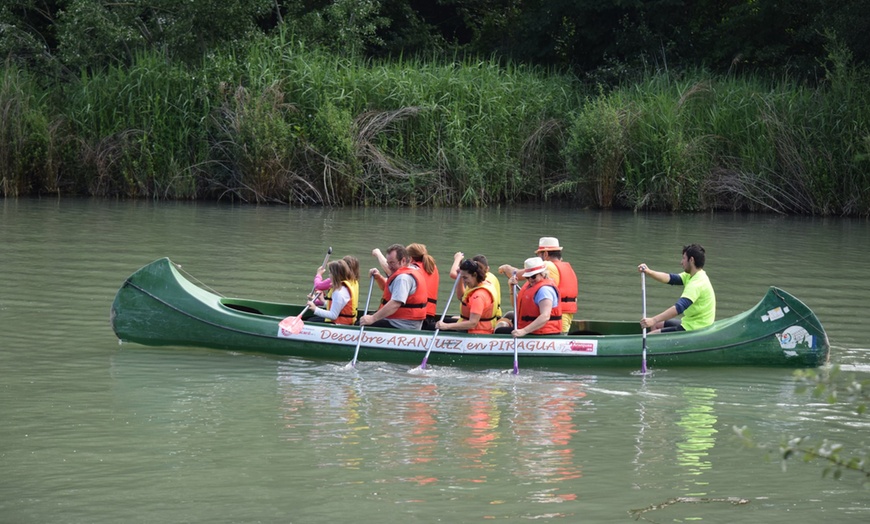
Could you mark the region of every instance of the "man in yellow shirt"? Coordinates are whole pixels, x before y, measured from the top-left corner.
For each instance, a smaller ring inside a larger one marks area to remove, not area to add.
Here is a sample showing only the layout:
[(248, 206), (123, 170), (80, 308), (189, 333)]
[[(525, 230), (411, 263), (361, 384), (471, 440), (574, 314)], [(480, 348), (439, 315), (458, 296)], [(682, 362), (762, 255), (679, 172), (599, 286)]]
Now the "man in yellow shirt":
[[(683, 247), (681, 264), (683, 272), (679, 274), (671, 274), (652, 270), (643, 262), (638, 267), (639, 271), (662, 283), (684, 286), (683, 293), (675, 305), (653, 317), (640, 319), (641, 326), (654, 330), (650, 333), (685, 331), (696, 330), (710, 325), (715, 321), (716, 305), (715, 293), (708, 277), (703, 268), (705, 264), (705, 249), (696, 243)], [(682, 314), (682, 319), (675, 318)]]

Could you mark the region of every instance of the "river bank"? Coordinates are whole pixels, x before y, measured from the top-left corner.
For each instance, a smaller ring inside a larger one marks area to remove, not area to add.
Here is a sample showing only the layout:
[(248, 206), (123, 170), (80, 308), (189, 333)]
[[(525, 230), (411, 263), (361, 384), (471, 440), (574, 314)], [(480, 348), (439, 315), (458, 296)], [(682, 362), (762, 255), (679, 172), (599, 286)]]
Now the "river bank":
[(0, 129), (0, 190), (5, 197), (50, 194), (186, 200), (221, 200), (299, 205), (484, 206), (523, 202), (552, 202), (577, 207), (670, 211), (744, 210), (793, 214), (868, 216), (870, 207), (870, 94), (865, 87), (869, 72), (850, 65), (848, 53), (832, 54), (828, 76), (811, 87), (791, 80), (714, 75), (702, 70), (685, 72), (653, 71), (614, 87), (589, 86), (568, 75), (526, 66), (506, 66), (493, 60), (379, 62), (341, 57), (273, 37), (256, 40), (243, 55), (217, 55), (195, 67), (171, 64), (155, 53), (139, 55), (131, 66), (118, 66), (61, 80), (40, 77), (7, 62), (0, 69), (0, 105), (6, 114)]

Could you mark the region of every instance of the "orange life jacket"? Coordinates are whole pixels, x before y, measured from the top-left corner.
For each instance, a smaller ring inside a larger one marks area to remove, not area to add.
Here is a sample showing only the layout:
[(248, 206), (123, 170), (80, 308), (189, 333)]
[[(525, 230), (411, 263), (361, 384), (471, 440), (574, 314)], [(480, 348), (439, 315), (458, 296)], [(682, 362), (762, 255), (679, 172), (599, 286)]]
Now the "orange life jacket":
[(560, 298), (561, 313), (577, 313), (578, 282), (577, 277), (569, 263), (559, 260), (551, 260), (560, 272), (560, 280), (558, 286), (558, 290)]
[[(354, 288), (350, 281), (342, 281), (342, 283), (348, 290), (350, 297), (349, 301), (339, 313), (338, 318), (334, 320), (327, 319), (326, 322), (332, 322), (343, 325), (352, 325), (356, 321), (358, 300), (354, 293)], [(330, 297), (327, 304), (329, 309), (331, 309), (332, 297), (331, 288), (330, 290)]]
[(428, 296), (425, 277), (426, 273), (422, 270), (415, 267), (403, 267), (394, 272), (387, 280), (384, 289), (384, 293), (381, 303), (381, 308), (392, 299), (392, 294), (389, 286), (398, 275), (403, 274), (409, 274), (416, 280), (416, 289), (414, 293), (408, 296), (407, 301), (394, 313), (387, 318), (393, 319), (416, 320), (424, 320), (426, 317), (426, 312)]
[[(537, 318), (540, 314), (540, 310), (534, 300), (535, 295), (540, 288), (546, 285), (556, 289), (558, 295), (558, 288), (553, 280), (547, 278), (539, 280), (533, 287), (529, 281), (522, 287), (519, 293), (516, 313), (517, 319), (517, 327), (521, 329), (527, 326)], [(549, 319), (545, 325), (531, 334), (559, 334), (562, 330), (562, 313), (559, 303), (554, 303)]]
[(437, 266), (435, 266), (431, 274), (427, 273), (420, 264), (420, 269), (426, 282), (428, 296), (427, 301), (426, 316), (433, 317), (437, 316), (437, 301), (440, 278)]
[(477, 291), (483, 291), (489, 295), (490, 301), (489, 305), (485, 307), (478, 324), (467, 331), (468, 333), (485, 334), (490, 334), (494, 331), (493, 327), (495, 296), (495, 292), (491, 285), (488, 281), (484, 281), (479, 285), (475, 287), (466, 289), (460, 301), (461, 302), (460, 315), (463, 320), (468, 320), (470, 317), (470, 308), (468, 302), (468, 298)]

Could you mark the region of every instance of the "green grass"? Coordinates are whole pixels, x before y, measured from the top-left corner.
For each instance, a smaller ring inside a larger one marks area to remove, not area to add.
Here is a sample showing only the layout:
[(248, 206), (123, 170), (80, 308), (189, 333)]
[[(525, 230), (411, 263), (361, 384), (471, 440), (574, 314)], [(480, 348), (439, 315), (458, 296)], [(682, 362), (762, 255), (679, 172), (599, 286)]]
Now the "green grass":
[(374, 61), (336, 56), (279, 34), (252, 42), (242, 54), (213, 54), (197, 68), (170, 63), (157, 54), (139, 54), (131, 66), (107, 68), (64, 83), (39, 82), (7, 62), (0, 73), (0, 108), (5, 113), (0, 132), (0, 188), (5, 196), (55, 193), (164, 199), (209, 199), (313, 205), (483, 206), (526, 201), (555, 201), (574, 206), (678, 211), (739, 210), (828, 215), (870, 215), (870, 97), (866, 88), (869, 72), (851, 67), (847, 55), (833, 53), (827, 78), (812, 88), (787, 80), (713, 76), (701, 70), (679, 73), (651, 72), (632, 84), (592, 90), (565, 74), (480, 58)]

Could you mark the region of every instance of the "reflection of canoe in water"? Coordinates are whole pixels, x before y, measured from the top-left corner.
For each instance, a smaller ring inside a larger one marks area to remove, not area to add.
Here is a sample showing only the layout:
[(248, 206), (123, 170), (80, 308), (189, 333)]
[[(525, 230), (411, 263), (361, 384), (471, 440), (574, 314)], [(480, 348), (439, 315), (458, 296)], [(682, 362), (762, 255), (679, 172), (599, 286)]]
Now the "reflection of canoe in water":
[[(121, 340), (150, 345), (191, 346), (345, 361), (353, 358), (360, 327), (308, 322), (300, 333), (292, 334), (281, 329), (278, 324), (284, 317), (300, 314), (303, 306), (223, 297), (198, 287), (182, 276), (169, 259), (162, 258), (143, 267), (128, 278), (120, 288), (112, 305), (111, 320), (114, 331)], [(772, 287), (753, 309), (720, 321), (707, 328), (686, 333), (648, 335), (648, 362), (655, 367), (730, 365), (814, 367), (827, 362), (829, 351), (828, 338), (819, 320), (807, 306), (785, 291)], [(565, 336), (525, 337), (517, 339), (520, 367), (640, 367), (642, 350), (641, 331), (638, 321), (607, 321), (575, 320), (573, 333)], [(440, 331), (429, 359), (431, 364), (512, 367), (514, 340), (508, 335), (483, 336)], [(365, 328), (358, 359), (367, 360), (419, 363), (432, 339), (433, 332)]]

